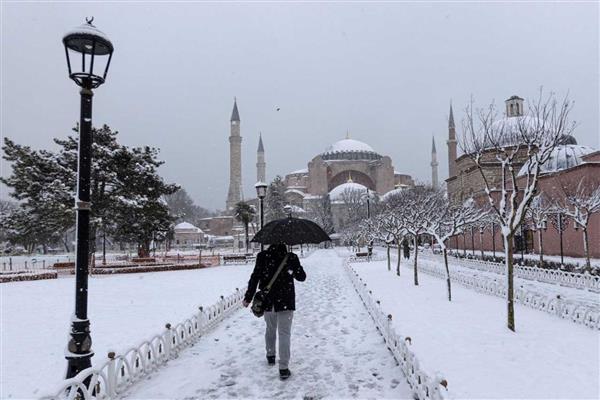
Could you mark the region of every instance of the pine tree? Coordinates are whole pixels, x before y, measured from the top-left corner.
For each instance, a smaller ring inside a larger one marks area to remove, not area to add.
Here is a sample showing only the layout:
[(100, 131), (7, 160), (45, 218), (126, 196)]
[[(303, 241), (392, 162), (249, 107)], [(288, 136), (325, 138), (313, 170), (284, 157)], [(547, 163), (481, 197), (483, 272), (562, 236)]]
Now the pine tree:
[(286, 215), (284, 210), (285, 202), (284, 191), (285, 193), (285, 185), (281, 176), (277, 175), (274, 179), (269, 185), (267, 192), (266, 201), (266, 205), (265, 216), (266, 222), (278, 219), (283, 219)]

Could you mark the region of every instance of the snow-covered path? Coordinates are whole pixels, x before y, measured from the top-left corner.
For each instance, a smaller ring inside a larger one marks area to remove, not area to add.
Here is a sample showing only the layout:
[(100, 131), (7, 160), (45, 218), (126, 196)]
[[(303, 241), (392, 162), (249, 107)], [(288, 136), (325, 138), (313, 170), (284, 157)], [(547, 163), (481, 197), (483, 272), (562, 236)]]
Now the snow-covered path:
[(255, 317), (246, 309), (239, 311), (174, 360), (144, 381), (136, 383), (127, 396), (131, 398), (320, 398), (326, 397), (343, 398), (413, 398), (402, 373), (384, 344), (353, 288), (342, 266), (342, 260), (333, 250), (321, 250), (302, 261), (308, 276), (305, 282), (296, 284), (297, 307), (292, 328), (292, 355), (290, 366), (293, 376), (287, 381), (279, 381), (277, 366), (269, 367), (266, 363), (264, 347), (264, 321)]

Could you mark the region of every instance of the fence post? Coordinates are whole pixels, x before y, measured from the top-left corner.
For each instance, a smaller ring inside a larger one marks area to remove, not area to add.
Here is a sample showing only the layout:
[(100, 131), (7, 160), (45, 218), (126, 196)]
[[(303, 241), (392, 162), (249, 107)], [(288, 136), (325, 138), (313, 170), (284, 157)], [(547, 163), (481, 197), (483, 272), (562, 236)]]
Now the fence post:
[(115, 352), (110, 351), (108, 354), (109, 361), (107, 371), (107, 393), (109, 398), (112, 399), (116, 397), (116, 386), (117, 378), (116, 371)]
[(165, 354), (167, 359), (169, 359), (171, 354), (172, 342), (173, 338), (172, 333), (171, 326), (170, 322), (165, 325), (166, 330), (165, 335), (164, 335), (166, 339), (165, 342)]
[(46, 267), (45, 266), (46, 260), (42, 260), (42, 268), (45, 269)]
[(24, 263), (24, 267), (26, 271), (28, 269), (27, 262), (26, 260)]
[(12, 265), (12, 257), (9, 257), (9, 268), (11, 272), (13, 270)]

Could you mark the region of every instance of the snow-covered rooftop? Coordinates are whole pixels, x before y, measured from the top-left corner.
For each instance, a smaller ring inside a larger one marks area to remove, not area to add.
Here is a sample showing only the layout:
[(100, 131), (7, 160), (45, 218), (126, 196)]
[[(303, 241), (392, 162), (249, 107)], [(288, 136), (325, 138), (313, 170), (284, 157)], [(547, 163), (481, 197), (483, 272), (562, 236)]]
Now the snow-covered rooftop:
[(326, 154), (340, 152), (370, 152), (375, 153), (374, 149), (366, 143), (353, 139), (344, 139), (336, 142), (332, 144), (327, 148), (323, 154)]
[(290, 172), (289, 175), (298, 174), (304, 174), (308, 173), (308, 168), (302, 168), (304, 169), (300, 169), (295, 171)]
[(181, 222), (174, 227), (174, 229), (177, 233), (177, 231), (181, 232), (186, 231), (198, 233), (202, 233), (203, 231), (199, 228), (190, 223), (186, 222)]
[[(541, 165), (540, 172), (543, 173), (549, 173), (556, 172), (574, 167), (582, 163), (582, 157), (595, 151), (593, 148), (581, 145), (560, 145), (555, 148), (551, 154), (547, 162)], [(523, 176), (527, 174), (527, 168), (528, 164), (525, 164), (519, 172), (518, 176)]]
[(332, 189), (329, 194), (331, 201), (339, 201), (343, 200), (342, 196), (345, 192), (358, 191), (362, 192), (366, 191), (367, 187), (361, 184), (353, 182), (347, 182)]

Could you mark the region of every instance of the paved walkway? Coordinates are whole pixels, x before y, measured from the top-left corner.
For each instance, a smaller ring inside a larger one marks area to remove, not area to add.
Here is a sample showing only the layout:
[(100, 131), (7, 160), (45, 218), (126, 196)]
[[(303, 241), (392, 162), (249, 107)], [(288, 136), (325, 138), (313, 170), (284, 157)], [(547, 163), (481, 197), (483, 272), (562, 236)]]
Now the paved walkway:
[(128, 394), (128, 398), (279, 398), (319, 399), (324, 398), (413, 398), (402, 373), (384, 344), (353, 288), (342, 266), (342, 259), (331, 250), (320, 250), (302, 261), (308, 277), (304, 283), (296, 282), (297, 309), (292, 330), (292, 355), (290, 366), (293, 376), (287, 381), (279, 381), (277, 366), (269, 367), (266, 363), (264, 348), (264, 321), (255, 317), (246, 309), (239, 311), (218, 327), (146, 380), (136, 383)]

